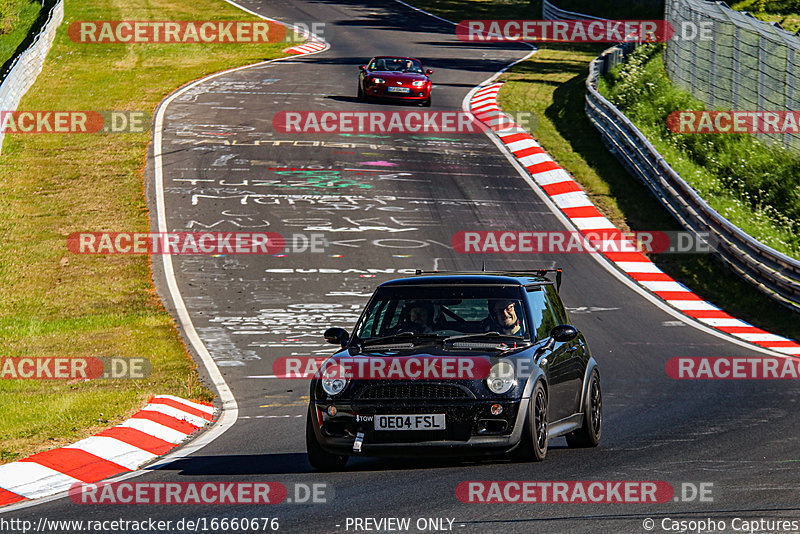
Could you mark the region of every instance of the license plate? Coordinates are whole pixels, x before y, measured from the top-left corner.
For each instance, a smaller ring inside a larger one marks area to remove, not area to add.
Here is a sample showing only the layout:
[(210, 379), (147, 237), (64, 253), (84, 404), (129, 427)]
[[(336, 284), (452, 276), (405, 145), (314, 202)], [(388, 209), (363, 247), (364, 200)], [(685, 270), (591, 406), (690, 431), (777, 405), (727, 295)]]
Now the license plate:
[(388, 92), (408, 93), (410, 90), (409, 88), (401, 87), (388, 87)]
[(375, 430), (445, 430), (445, 414), (412, 414), (410, 415), (375, 415), (374, 420)]

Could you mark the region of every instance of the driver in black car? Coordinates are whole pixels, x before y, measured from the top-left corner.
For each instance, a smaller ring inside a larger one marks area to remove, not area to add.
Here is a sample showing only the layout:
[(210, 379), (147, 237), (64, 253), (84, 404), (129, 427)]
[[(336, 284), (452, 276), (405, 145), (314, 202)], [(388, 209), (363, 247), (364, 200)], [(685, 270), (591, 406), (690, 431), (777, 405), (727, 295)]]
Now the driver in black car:
[(516, 308), (519, 301), (507, 299), (490, 299), (488, 302), (489, 312), (489, 316), (485, 321), (485, 325), (486, 331), (496, 331), (499, 333), (507, 335), (523, 335), (523, 330), (517, 315)]
[(405, 319), (400, 324), (397, 329), (397, 332), (409, 331), (418, 334), (429, 333), (433, 332), (432, 328), (433, 308), (432, 304), (427, 302), (414, 302), (407, 305), (404, 310)]

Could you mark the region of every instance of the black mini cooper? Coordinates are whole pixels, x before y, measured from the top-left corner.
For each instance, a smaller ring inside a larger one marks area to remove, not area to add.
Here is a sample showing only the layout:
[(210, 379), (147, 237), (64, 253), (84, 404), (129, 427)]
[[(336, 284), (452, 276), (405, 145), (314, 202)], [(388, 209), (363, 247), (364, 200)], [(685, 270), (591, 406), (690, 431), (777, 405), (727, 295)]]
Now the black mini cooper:
[[(326, 340), (343, 348), (325, 362), (312, 380), (306, 428), (307, 452), (311, 465), (320, 470), (342, 469), (350, 456), (394, 456), (502, 453), (514, 450), (523, 458), (538, 461), (545, 458), (549, 438), (565, 435), (570, 447), (596, 447), (602, 431), (602, 403), (599, 370), (582, 334), (570, 323), (556, 287), (560, 285), (561, 269), (523, 272), (427, 273), (380, 284), (351, 334), (340, 328), (329, 328), (325, 333)], [(546, 277), (555, 272), (556, 284)]]

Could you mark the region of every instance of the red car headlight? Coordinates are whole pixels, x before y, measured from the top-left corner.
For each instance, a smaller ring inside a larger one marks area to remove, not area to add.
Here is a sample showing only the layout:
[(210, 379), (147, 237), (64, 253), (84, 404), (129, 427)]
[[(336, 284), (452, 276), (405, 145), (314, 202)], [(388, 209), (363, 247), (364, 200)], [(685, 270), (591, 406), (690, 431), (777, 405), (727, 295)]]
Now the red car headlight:
[(412, 84), (413, 87), (423, 87), (426, 83), (426, 81), (422, 80), (417, 80), (419, 81), (414, 81)]

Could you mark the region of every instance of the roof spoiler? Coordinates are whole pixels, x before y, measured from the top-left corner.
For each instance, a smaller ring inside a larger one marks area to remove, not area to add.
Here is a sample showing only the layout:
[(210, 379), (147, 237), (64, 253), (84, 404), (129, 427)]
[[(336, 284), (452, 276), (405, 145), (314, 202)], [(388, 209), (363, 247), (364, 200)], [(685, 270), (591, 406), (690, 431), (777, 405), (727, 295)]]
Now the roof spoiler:
[[(554, 268), (552, 269), (517, 270), (506, 272), (498, 271), (497, 274), (526, 273), (534, 273), (538, 276), (544, 277), (549, 273), (556, 273), (556, 285), (559, 292), (562, 280), (562, 268)], [(486, 273), (485, 269), (481, 271), (439, 271), (441, 270), (426, 271), (418, 269), (415, 271), (415, 275), (448, 273), (469, 274), (484, 274)]]

